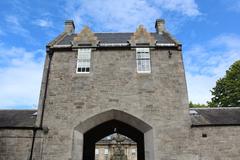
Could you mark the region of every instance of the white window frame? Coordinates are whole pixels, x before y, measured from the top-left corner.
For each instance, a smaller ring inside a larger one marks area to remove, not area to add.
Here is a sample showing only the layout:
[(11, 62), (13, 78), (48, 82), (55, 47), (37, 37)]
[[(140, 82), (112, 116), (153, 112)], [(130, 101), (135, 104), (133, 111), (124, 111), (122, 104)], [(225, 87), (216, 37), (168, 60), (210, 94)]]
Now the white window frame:
[(108, 155), (109, 154), (109, 150), (105, 148), (104, 151), (104, 155)]
[(99, 149), (95, 149), (95, 155), (99, 155)]
[(76, 74), (77, 73), (83, 74), (87, 73), (90, 73), (91, 63), (91, 49), (89, 48), (85, 48), (87, 49), (78, 49), (77, 62)]
[(134, 148), (135, 149), (131, 149), (132, 153), (132, 155), (134, 155), (135, 157), (136, 153), (136, 149)]
[(136, 58), (137, 72), (140, 73), (151, 73), (151, 64), (150, 49), (148, 48), (136, 48)]

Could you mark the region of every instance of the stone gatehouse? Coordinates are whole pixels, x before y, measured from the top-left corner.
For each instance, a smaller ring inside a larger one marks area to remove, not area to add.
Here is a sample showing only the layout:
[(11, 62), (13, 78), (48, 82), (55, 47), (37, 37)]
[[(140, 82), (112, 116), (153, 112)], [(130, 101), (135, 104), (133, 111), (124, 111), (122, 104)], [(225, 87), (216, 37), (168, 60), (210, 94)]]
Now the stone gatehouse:
[(155, 24), (156, 32), (148, 32), (141, 24), (135, 32), (123, 33), (97, 33), (85, 26), (80, 33), (75, 33), (74, 21), (65, 21), (65, 31), (46, 46), (46, 57), (40, 94), (38, 110), (0, 110), (0, 160), (93, 160), (95, 156), (95, 144), (102, 138), (114, 133), (119, 133), (132, 139), (137, 145), (137, 160), (240, 160), (240, 154), (240, 108), (204, 109), (194, 109), (189, 112), (187, 90), (182, 55), (182, 45), (165, 30), (164, 20), (158, 19)]

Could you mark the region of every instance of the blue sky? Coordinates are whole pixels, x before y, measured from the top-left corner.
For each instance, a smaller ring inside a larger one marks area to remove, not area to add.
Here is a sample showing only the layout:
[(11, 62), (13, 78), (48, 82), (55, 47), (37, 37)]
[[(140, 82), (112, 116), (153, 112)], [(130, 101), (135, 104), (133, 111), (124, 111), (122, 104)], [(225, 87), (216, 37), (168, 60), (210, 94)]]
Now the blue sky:
[(13, 0), (9, 1), (0, 1), (0, 64), (0, 109), (28, 109), (37, 107), (44, 59), (45, 55), (45, 45), (51, 40), (63, 31), (65, 19), (74, 19), (77, 33), (84, 25), (88, 25), (94, 32), (115, 32), (122, 31), (133, 32), (139, 24), (143, 24), (148, 30), (154, 32), (154, 23), (157, 18), (165, 18), (167, 30), (173, 34), (177, 39), (183, 43), (183, 55), (187, 80), (189, 99), (195, 103), (206, 103), (211, 97), (210, 89), (215, 86), (216, 80), (223, 76), (230, 65), (235, 61), (240, 59), (240, 0), (123, 0), (119, 1), (105, 0), (61, 0), (57, 1), (37, 0)]

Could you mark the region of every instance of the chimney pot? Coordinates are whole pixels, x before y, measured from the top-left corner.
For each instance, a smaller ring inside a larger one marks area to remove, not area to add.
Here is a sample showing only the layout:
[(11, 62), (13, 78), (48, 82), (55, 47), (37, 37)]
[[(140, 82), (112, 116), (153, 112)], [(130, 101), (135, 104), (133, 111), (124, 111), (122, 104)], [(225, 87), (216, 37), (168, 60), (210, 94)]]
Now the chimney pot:
[(163, 19), (157, 19), (155, 23), (155, 27), (156, 31), (158, 34), (162, 34), (165, 30), (165, 20)]
[(65, 23), (65, 30), (64, 31), (69, 34), (71, 34), (75, 32), (75, 28), (74, 21), (72, 20), (66, 20)]

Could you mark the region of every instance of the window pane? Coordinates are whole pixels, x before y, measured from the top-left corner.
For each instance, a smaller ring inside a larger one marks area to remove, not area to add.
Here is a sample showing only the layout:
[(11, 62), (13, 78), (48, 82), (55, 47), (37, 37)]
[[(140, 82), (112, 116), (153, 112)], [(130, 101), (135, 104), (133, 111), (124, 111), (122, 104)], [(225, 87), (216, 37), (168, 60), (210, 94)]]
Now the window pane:
[(108, 153), (108, 149), (104, 149), (104, 154), (107, 155)]
[(136, 149), (132, 149), (132, 155), (136, 155)]
[(88, 72), (90, 71), (90, 65), (91, 53), (91, 49), (79, 49), (78, 52), (77, 67), (77, 72), (89, 73)]
[(99, 149), (95, 149), (95, 154), (99, 154)]
[(136, 55), (137, 67), (137, 71), (140, 72), (151, 72), (150, 61), (150, 55), (149, 48), (137, 48), (136, 51)]

